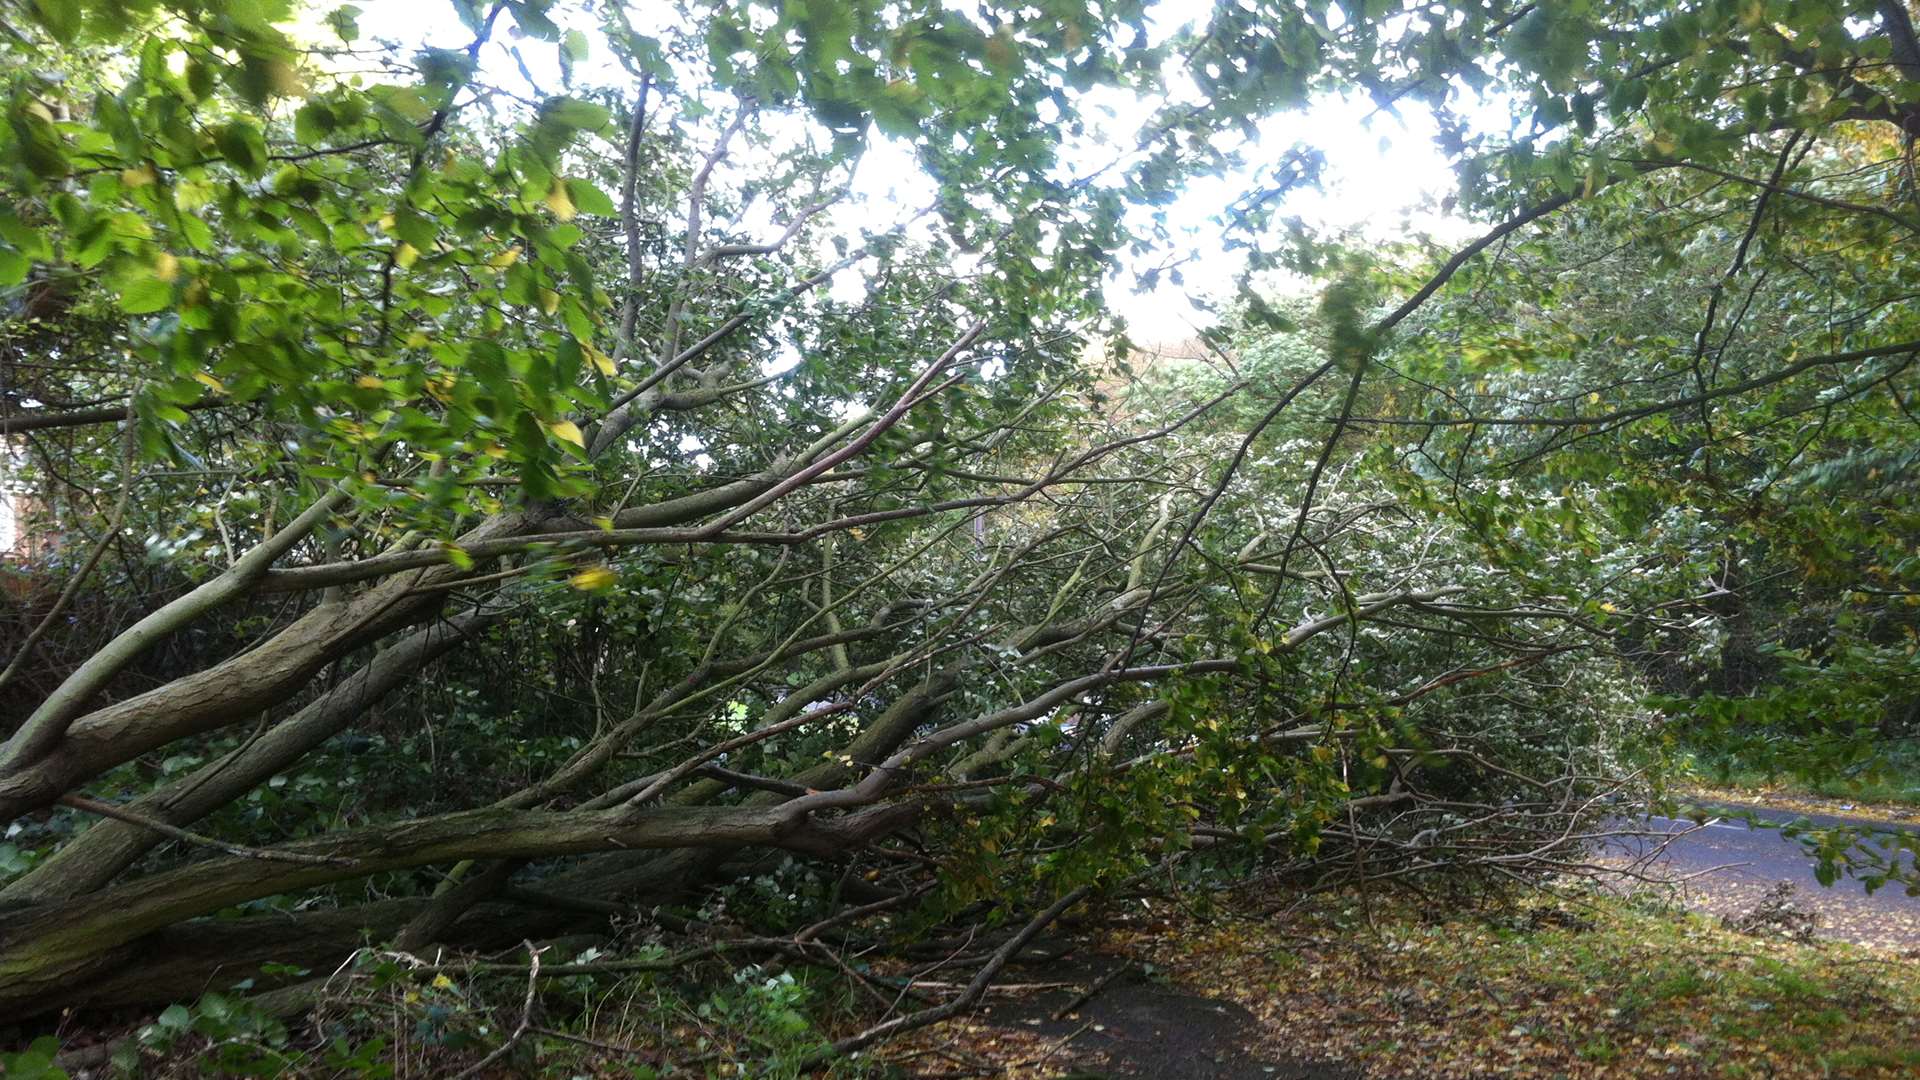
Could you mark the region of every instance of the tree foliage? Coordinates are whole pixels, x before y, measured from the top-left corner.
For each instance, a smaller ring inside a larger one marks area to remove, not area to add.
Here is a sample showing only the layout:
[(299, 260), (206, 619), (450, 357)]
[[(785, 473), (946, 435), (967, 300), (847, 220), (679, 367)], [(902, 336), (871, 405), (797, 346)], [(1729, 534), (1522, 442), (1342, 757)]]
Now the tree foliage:
[[(1914, 575), (1911, 432), (1913, 170), (1920, 51), (1900, 3), (1225, 4), (1171, 36), (1137, 2), (684, 4), (656, 29), (623, 4), (453, 3), (469, 45), (408, 53), (360, 41), (352, 8), (313, 13), (275, 0), (18, 2), (5, 10), (7, 207), (0, 209), (0, 424), (59, 550), (22, 571), (4, 694), (0, 1004), (15, 1011), (154, 1000), (215, 969), (336, 960), (368, 935), (406, 947), (515, 941), (668, 900), (783, 851), (829, 869), (837, 900), (925, 898), (923, 924), (1064, 906), (1164, 871), (1206, 880), (1254, 866), (1315, 887), (1448, 871), (1489, 880), (1579, 869), (1605, 794), (1647, 782), (1664, 749), (1636, 687), (1657, 684), (1673, 719), (1857, 768), (1911, 721)], [(1322, 234), (1284, 215), (1288, 190), (1317, 182), (1320, 149), (1254, 140), (1263, 122), (1334, 93), (1433, 112), (1479, 238), (1450, 249)], [(1126, 375), (1125, 321), (1098, 301), (1103, 280), (1168, 240), (1160, 208), (1203, 173), (1254, 177), (1221, 220), (1251, 269), (1236, 316), (1204, 337), (1205, 360)], [(881, 144), (911, 147), (931, 190), (894, 221), (855, 201), (857, 168)], [(1103, 99), (1154, 94), (1140, 127), (1088, 169)], [(553, 49), (565, 85), (546, 91), (489, 64)], [(618, 90), (582, 77), (596, 48), (622, 73)], [(1261, 291), (1271, 269), (1313, 281), (1300, 296)]]

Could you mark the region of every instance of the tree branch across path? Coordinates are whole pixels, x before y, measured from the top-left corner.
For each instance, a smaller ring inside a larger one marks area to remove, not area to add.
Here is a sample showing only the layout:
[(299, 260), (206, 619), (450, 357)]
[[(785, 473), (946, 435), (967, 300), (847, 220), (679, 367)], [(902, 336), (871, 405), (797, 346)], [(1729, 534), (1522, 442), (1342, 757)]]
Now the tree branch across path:
[[(1395, 8), (1224, 1), (1158, 30), (1130, 0), (961, 8), (929, 0), (800, 4), (454, 4), (455, 48), (362, 38), (363, 13), (257, 0), (0, 4), (7, 118), (0, 137), (0, 421), (9, 513), (25, 538), (0, 571), (0, 1014), (30, 1025), (248, 986), (310, 1011), (440, 974), (511, 981), (483, 1044), (434, 1065), (473, 1076), (564, 1043), (769, 1073), (816, 1070), (975, 1008), (1005, 972), (1100, 917), (1258, 881), (1279, 901), (1350, 892), (1365, 920), (1392, 919), (1389, 896), (1482, 896), (1592, 876), (1627, 807), (1659, 807), (1685, 760), (1858, 779), (1897, 770), (1920, 720), (1914, 434), (1920, 274), (1902, 255), (1916, 223), (1911, 14), (1899, 3), (1509, 4)], [(1436, 134), (1459, 245), (1313, 224), (1296, 194), (1337, 180), (1325, 110), (1358, 94)], [(570, 1030), (546, 995), (606, 975), (646, 984), (709, 1045), (675, 1058), (657, 1032)], [(1198, 243), (1238, 287), (1185, 348), (1147, 348), (1144, 309), (1108, 297), (1180, 283)], [(1912, 860), (1823, 833), (1805, 845), (1821, 881), (1904, 885)], [(433, 983), (382, 1000), (448, 1053)], [(230, 1021), (203, 1013), (135, 1045), (156, 1060)], [(1175, 228), (1198, 191), (1226, 194), (1214, 237)], [(882, 153), (925, 175), (910, 201), (872, 182)], [(818, 1024), (831, 985), (859, 1006)], [(1253, 135), (1302, 132), (1279, 153)]]

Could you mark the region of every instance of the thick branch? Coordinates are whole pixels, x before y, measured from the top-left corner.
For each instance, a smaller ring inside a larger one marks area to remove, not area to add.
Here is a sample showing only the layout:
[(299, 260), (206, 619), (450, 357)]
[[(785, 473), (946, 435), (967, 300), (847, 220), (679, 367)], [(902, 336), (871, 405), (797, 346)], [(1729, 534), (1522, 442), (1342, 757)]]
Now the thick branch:
[[(127, 420), (134, 413), (130, 406), (116, 405), (72, 410), (33, 410), (0, 417), (0, 436), (43, 430), (102, 425)], [(233, 404), (227, 400), (215, 397), (209, 397), (177, 406), (185, 411), (197, 411)]]
[[(191, 623), (202, 615), (243, 595), (277, 558), (293, 547), (348, 500), (348, 493), (342, 488), (329, 491), (289, 524), (236, 561), (227, 571), (148, 615), (92, 655), (55, 690), (0, 749), (0, 779), (15, 774), (52, 750), (84, 707), (115, 676), (161, 638)], [(0, 809), (0, 822), (11, 818)]]
[[(235, 751), (163, 786), (127, 805), (128, 811), (175, 826), (186, 825), (227, 804), (299, 761), (303, 756), (343, 730), (387, 694), (417, 676), (421, 667), (463, 643), (469, 636), (499, 618), (498, 612), (471, 612), (417, 631), (386, 649), (334, 689)], [(0, 903), (47, 901), (72, 897), (102, 888), (162, 840), (153, 832), (133, 825), (110, 822), (97, 824), (73, 839), (0, 892)]]

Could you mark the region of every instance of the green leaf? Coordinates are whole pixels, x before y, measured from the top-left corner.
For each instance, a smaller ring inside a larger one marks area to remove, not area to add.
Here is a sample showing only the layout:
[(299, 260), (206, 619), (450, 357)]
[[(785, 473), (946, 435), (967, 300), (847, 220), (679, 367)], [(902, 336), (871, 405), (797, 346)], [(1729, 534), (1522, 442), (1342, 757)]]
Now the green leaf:
[(601, 216), (614, 216), (617, 212), (615, 205), (610, 197), (598, 188), (584, 180), (570, 179), (565, 182), (571, 200), (580, 212)]
[(473, 0), (450, 0), (460, 21), (471, 31), (478, 32), (485, 23), (482, 5)]
[(63, 177), (71, 170), (66, 157), (66, 143), (51, 121), (43, 106), (27, 98), (16, 102), (9, 115), (9, 123), (17, 140), (13, 150), (35, 175), (44, 179)]
[(115, 146), (123, 156), (132, 159), (142, 158), (142, 135), (135, 122), (120, 101), (114, 96), (103, 91), (94, 96), (94, 115), (98, 123), (113, 138)]
[(363, 12), (361, 8), (348, 4), (339, 7), (328, 13), (326, 21), (343, 43), (351, 43), (359, 37), (359, 28), (356, 17)]
[(186, 1030), (191, 1024), (191, 1012), (184, 1006), (176, 1004), (168, 1007), (158, 1016), (157, 1022), (161, 1027), (170, 1031), (178, 1032)]
[(310, 101), (295, 112), (295, 135), (301, 142), (309, 144), (318, 143), (335, 129), (337, 122), (332, 109), (323, 101)]
[(212, 251), (214, 243), (211, 228), (205, 220), (196, 215), (181, 215), (179, 220), (181, 236), (189, 246), (198, 251), (205, 252)]
[(245, 120), (235, 120), (222, 128), (216, 136), (216, 145), (222, 154), (231, 164), (250, 177), (258, 178), (264, 174), (268, 159), (264, 139), (258, 127)]
[(520, 30), (529, 36), (546, 41), (556, 41), (560, 35), (559, 27), (547, 16), (545, 9), (552, 0), (507, 0), (507, 6), (512, 12)]
[(394, 232), (402, 239), (423, 253), (429, 252), (435, 247), (438, 237), (438, 227), (432, 219), (411, 208), (403, 208), (395, 215)]
[(173, 284), (149, 276), (138, 279), (122, 291), (119, 303), (121, 310), (129, 314), (147, 314), (163, 310), (173, 301)]
[(69, 1074), (53, 1065), (60, 1048), (58, 1042), (53, 1036), (43, 1036), (34, 1040), (27, 1050), (19, 1054), (0, 1054), (0, 1068), (7, 1080), (68, 1080)]
[(602, 130), (611, 120), (611, 112), (606, 107), (590, 102), (574, 98), (557, 98), (550, 102), (543, 111), (542, 120), (566, 129), (590, 131)]
[(1596, 125), (1594, 99), (1586, 93), (1580, 93), (1573, 96), (1572, 111), (1578, 128), (1582, 134), (1592, 134)]
[(0, 247), (0, 286), (8, 286), (17, 284), (25, 279), (31, 269), (31, 261), (22, 253), (10, 247)]
[(71, 45), (81, 32), (85, 15), (85, 7), (77, 0), (33, 0), (32, 6), (35, 17), (57, 41), (64, 45)]

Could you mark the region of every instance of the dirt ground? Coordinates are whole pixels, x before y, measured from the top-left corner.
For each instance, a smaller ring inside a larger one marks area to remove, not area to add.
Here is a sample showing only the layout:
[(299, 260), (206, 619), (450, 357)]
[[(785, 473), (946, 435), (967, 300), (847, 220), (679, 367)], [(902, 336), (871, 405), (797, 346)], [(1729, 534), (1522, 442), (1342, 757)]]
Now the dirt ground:
[[(1139, 963), (1106, 953), (1084, 950), (1044, 968), (1021, 971), (1019, 979), (1072, 984), (1072, 988), (995, 995), (983, 1009), (890, 1057), (910, 1076), (933, 1078), (994, 1074), (1009, 1077), (1153, 1080), (1358, 1080), (1359, 1074), (1337, 1066), (1287, 1059), (1261, 1051), (1253, 1014), (1234, 1002), (1209, 997), (1150, 976)], [(1102, 979), (1108, 979), (1101, 991), (1069, 1012), (1060, 1011)]]

